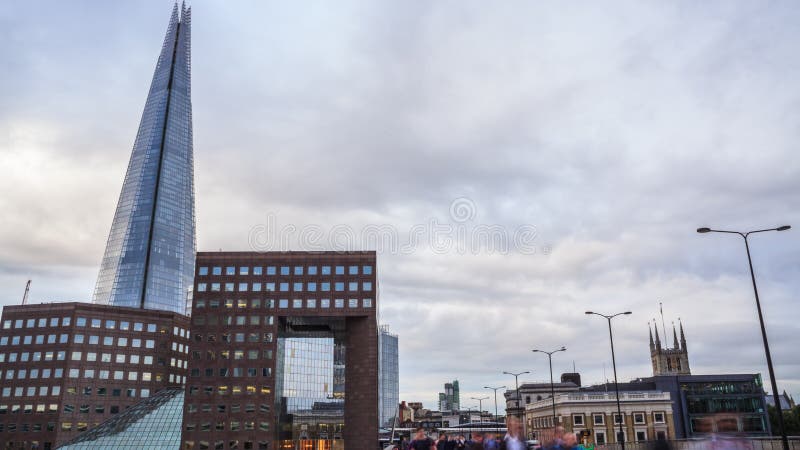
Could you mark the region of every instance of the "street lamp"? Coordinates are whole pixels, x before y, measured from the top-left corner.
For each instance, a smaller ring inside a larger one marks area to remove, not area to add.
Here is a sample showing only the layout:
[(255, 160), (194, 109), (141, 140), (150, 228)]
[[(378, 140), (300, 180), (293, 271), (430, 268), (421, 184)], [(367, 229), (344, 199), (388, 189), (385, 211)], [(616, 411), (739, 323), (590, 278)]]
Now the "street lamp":
[(590, 315), (597, 315), (606, 318), (608, 322), (609, 333), (611, 346), (615, 385), (617, 407), (619, 419), (620, 419), (618, 441), (621, 445), (621, 449), (625, 450), (625, 441), (623, 429), (623, 424), (624, 420), (621, 411), (619, 392), (616, 369), (613, 338), (611, 327), (611, 319), (620, 315), (628, 315), (633, 314), (629, 311), (619, 313), (612, 315), (606, 315), (590, 311), (586, 311), (585, 314)]
[(543, 353), (548, 355), (550, 371), (550, 375), (551, 395), (552, 401), (553, 423), (553, 427), (557, 426), (556, 421), (556, 411), (555, 406), (554, 387), (552, 366), (552, 355), (557, 352), (566, 351), (566, 349), (563, 345), (561, 348), (550, 352), (534, 349), (531, 351), (536, 352)]
[(482, 400), (485, 400), (490, 398), (487, 396), (485, 397), (481, 397), (477, 398), (475, 397), (471, 397), (471, 399), (479, 401), (479, 422), (482, 423)]
[(498, 423), (498, 418), (497, 399), (497, 390), (502, 389), (506, 389), (506, 386), (496, 387), (494, 387), (484, 386), (485, 389), (490, 389), (494, 390), (494, 394), (495, 412), (494, 421)]
[(722, 233), (737, 234), (744, 239), (754, 293), (765, 351), (770, 378), (780, 430), (781, 437), (784, 450), (789, 450), (788, 440), (784, 423), (776, 381), (762, 312), (749, 248), (748, 237), (751, 234), (770, 231), (785, 231), (790, 229), (791, 225), (785, 225), (775, 228), (749, 231), (744, 232), (720, 230), (716, 230), (705, 227), (696, 229), (698, 233), (707, 233), (711, 232)]
[(529, 371), (524, 371), (519, 373), (515, 373), (504, 371), (503, 374), (511, 375), (515, 377), (516, 402), (516, 408), (519, 408), (520, 398), (518, 381), (518, 377), (523, 374), (528, 374), (531, 372)]

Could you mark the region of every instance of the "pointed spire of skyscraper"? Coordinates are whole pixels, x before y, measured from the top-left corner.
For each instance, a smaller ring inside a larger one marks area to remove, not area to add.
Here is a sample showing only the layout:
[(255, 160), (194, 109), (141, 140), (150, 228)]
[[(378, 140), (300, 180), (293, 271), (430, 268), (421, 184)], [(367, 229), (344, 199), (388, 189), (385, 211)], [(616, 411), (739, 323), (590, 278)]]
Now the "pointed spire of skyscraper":
[(652, 352), (654, 349), (655, 344), (654, 343), (652, 329), (650, 325), (650, 322), (648, 322), (648, 326), (649, 336), (650, 348)]
[(195, 255), (194, 189), (193, 182), (193, 146), (190, 81), (190, 9), (182, 7), (180, 12), (175, 2), (160, 54), (157, 62), (109, 235), (93, 298), (94, 303), (184, 312), (188, 293), (193, 279)]

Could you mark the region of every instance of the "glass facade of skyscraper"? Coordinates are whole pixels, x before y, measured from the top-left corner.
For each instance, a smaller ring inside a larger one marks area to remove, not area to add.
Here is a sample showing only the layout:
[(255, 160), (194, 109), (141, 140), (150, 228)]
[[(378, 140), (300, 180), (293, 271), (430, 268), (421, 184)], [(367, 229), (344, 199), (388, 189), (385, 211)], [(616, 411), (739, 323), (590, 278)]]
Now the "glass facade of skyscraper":
[(389, 332), (388, 325), (384, 325), (379, 328), (379, 426), (386, 427), (391, 427), (396, 414), (399, 403), (399, 357), (398, 336)]
[(195, 256), (195, 239), (192, 116), (190, 79), (191, 33), (191, 9), (175, 5), (149, 91), (107, 243), (93, 298), (95, 303), (163, 310), (184, 313), (188, 291), (192, 284)]

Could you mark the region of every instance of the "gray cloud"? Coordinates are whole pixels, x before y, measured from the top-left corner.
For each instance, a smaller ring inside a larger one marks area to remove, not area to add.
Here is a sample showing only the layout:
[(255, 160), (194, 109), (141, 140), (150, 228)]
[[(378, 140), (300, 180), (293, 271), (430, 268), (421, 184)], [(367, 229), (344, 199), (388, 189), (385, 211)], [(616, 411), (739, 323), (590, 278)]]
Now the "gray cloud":
[[(546, 380), (546, 361), (529, 351), (535, 346), (570, 348), (553, 367), (558, 371), (571, 370), (573, 359), (586, 380), (599, 381), (611, 373), (605, 324), (583, 316), (584, 309), (635, 311), (615, 326), (620, 376), (631, 378), (650, 374), (645, 325), (664, 300), (669, 322), (680, 316), (687, 329), (693, 371), (766, 372), (742, 243), (730, 236), (694, 234), (698, 225), (742, 229), (791, 223), (798, 226), (800, 84), (796, 61), (800, 9), (790, 1), (760, 5), (737, 2), (665, 4), (621, 1), (601, 6), (515, 2), (491, 6), (466, 2), (381, 4), (365, 2), (250, 3), (236, 5), (194, 1), (193, 84), (199, 249), (247, 249), (250, 229), (274, 213), (281, 224), (316, 225), (327, 231), (338, 225), (394, 224), (401, 232), (433, 218), (446, 222), (452, 199), (468, 196), (478, 208), (473, 224), (535, 225), (538, 249), (551, 248), (550, 254), (438, 254), (423, 245), (410, 255), (380, 254), (382, 319), (401, 335), (401, 398), (432, 403), (443, 382), (458, 376), (466, 393), (479, 394), (483, 385), (513, 383), (499, 374), (504, 370), (535, 370), (531, 379)], [(0, 208), (0, 275), (3, 304), (17, 303), (27, 278), (34, 277), (34, 299), (89, 299), (167, 18), (169, 5), (53, 2), (39, 8), (20, 2), (0, 11), (0, 73), (5, 81), (0, 87)], [(800, 395), (800, 369), (794, 361), (798, 242), (795, 231), (754, 237), (752, 247), (778, 378), (787, 391)]]

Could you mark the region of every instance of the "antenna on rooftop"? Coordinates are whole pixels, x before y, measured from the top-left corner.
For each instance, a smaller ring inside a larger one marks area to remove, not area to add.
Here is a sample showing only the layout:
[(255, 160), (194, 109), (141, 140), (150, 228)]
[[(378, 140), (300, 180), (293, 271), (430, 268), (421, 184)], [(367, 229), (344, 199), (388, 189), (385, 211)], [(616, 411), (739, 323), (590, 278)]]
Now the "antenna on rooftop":
[(28, 297), (31, 281), (30, 279), (29, 279), (26, 284), (26, 285), (22, 301), (22, 305), (26, 305)]

